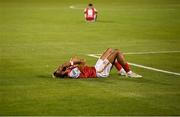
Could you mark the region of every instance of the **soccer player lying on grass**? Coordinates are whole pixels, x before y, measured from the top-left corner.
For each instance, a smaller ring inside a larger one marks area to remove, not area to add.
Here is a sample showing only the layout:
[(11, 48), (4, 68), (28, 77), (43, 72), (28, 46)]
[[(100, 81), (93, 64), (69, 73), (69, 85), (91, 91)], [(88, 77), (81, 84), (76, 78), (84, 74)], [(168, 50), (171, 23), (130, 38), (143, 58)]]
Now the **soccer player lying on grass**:
[(97, 17), (97, 12), (98, 14), (97, 10), (93, 7), (93, 4), (89, 4), (87, 8), (84, 9), (84, 14), (86, 22), (87, 21), (92, 22), (96, 21)]
[(131, 71), (128, 63), (126, 62), (124, 57), (122, 53), (117, 49), (108, 48), (101, 56), (96, 63), (96, 65), (94, 66), (87, 66), (85, 61), (86, 60), (75, 57), (70, 59), (70, 61), (63, 64), (59, 66), (55, 72), (53, 74), (53, 78), (58, 77), (62, 78), (66, 77), (73, 78), (89, 78), (104, 77), (108, 77), (112, 67), (114, 65), (118, 71), (119, 76), (120, 75), (124, 75), (124, 76), (137, 78), (142, 77), (142, 76), (135, 73)]

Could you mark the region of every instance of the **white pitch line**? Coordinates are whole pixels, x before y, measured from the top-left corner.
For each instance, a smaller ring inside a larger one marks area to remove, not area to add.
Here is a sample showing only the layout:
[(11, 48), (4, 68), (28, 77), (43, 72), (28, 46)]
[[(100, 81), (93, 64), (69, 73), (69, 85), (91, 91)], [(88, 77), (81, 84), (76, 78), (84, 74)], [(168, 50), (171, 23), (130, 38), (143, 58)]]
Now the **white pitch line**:
[(160, 72), (170, 74), (176, 75), (180, 76), (180, 73), (173, 72), (159, 69), (151, 67), (141, 65), (133, 63), (130, 63), (128, 62), (130, 65), (142, 68), (146, 69)]
[[(125, 55), (135, 55), (148, 54), (161, 54), (174, 53), (180, 53), (180, 51), (159, 51), (155, 52), (132, 52), (122, 53)], [(100, 56), (102, 54), (88, 54), (91, 55), (99, 55)]]
[[(142, 65), (133, 63), (130, 63), (128, 62), (130, 65), (142, 68), (154, 71), (156, 71), (164, 73), (176, 75), (180, 76), (180, 73), (173, 72), (159, 69), (155, 68)], [(88, 56), (95, 57), (95, 58), (99, 58), (100, 57), (98, 53), (98, 55), (92, 54), (88, 54)]]
[[(126, 10), (134, 10), (134, 8), (130, 8), (126, 7), (128, 8), (103, 8), (103, 10), (113, 11)], [(177, 10), (173, 8), (165, 8), (167, 9), (161, 8), (146, 8), (146, 10)], [(82, 10), (85, 8), (79, 7), (75, 7), (74, 5), (70, 5), (72, 6), (69, 6), (69, 8), (74, 9)], [(145, 8), (136, 8), (136, 10), (145, 10)]]
[(80, 9), (81, 10), (85, 8), (82, 8), (76, 7), (72, 5), (70, 6), (69, 7), (69, 8), (74, 9)]
[(155, 52), (135, 52), (123, 53), (127, 55), (130, 54), (128, 55), (133, 54), (139, 55), (142, 54), (161, 54), (174, 53), (180, 53), (180, 51), (159, 51)]
[(98, 58), (101, 56), (98, 54), (94, 55), (96, 54), (86, 54), (91, 57)]

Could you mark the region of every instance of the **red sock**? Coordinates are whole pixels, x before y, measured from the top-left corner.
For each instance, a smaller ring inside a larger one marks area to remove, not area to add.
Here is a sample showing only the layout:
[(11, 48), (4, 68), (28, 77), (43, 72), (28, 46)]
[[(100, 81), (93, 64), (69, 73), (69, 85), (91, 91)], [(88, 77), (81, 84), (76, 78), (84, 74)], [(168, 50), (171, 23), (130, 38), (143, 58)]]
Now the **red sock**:
[(129, 64), (126, 62), (125, 65), (123, 65), (124, 70), (127, 72), (131, 71), (130, 70)]
[(119, 71), (123, 68), (122, 67), (118, 62), (119, 61), (115, 61), (115, 66), (118, 71)]

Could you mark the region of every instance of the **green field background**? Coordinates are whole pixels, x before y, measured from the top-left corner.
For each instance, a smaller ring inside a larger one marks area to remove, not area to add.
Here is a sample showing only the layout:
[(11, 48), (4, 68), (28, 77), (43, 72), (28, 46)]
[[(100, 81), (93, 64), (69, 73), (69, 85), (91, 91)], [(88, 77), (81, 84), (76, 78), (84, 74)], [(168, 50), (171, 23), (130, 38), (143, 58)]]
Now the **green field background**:
[[(71, 56), (79, 56), (84, 57), (89, 65), (94, 65), (97, 59), (86, 55), (90, 53), (97, 54), (102, 53), (107, 47), (117, 48), (124, 52), (147, 52), (170, 51), (180, 51), (180, 0), (96, 0), (92, 1), (82, 0), (0, 0), (0, 115), (80, 115), (84, 116), (91, 115), (105, 116), (128, 115), (180, 115), (180, 76), (162, 73), (141, 68), (131, 66), (132, 70), (144, 76), (142, 79), (125, 78), (117, 75), (117, 72), (114, 68), (108, 78), (91, 79), (52, 79), (51, 74), (57, 66), (65, 61), (68, 61)], [(125, 55), (126, 59), (130, 62), (165, 70), (180, 73), (180, 53), (170, 53), (168, 54)], [(94, 23), (88, 23), (84, 21), (83, 10), (89, 2), (93, 2), (98, 11), (98, 20)], [(76, 9), (69, 9), (73, 5)]]

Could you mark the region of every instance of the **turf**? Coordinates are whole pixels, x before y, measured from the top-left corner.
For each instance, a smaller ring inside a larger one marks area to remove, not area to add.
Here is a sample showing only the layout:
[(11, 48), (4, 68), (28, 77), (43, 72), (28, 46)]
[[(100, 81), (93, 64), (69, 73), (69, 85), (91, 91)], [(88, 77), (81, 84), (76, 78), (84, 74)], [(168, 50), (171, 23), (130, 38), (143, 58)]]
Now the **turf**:
[[(125, 78), (117, 75), (116, 71), (112, 70), (110, 77), (97, 79), (52, 79), (51, 74), (56, 67), (61, 63), (68, 60), (72, 56), (76, 55), (86, 58), (89, 65), (94, 65), (97, 59), (87, 56), (88, 53), (100, 53), (109, 47), (117, 48), (124, 52), (138, 52), (161, 51), (180, 51), (180, 1), (178, 0), (99, 0), (93, 1), (99, 12), (97, 23), (86, 23), (83, 18), (83, 9), (70, 9), (69, 6), (73, 5), (77, 8), (83, 8), (87, 6), (87, 1), (77, 0), (28, 0), (1, 0), (0, 3), (0, 115), (81, 115), (85, 116), (90, 115), (100, 115), (102, 116), (109, 115), (113, 116), (118, 115), (180, 115), (180, 78), (179, 76), (152, 71), (132, 66), (132, 70), (144, 76), (142, 79), (135, 79)], [(127, 55), (126, 54), (127, 61), (161, 69), (180, 73), (180, 53), (170, 53), (168, 54)]]

